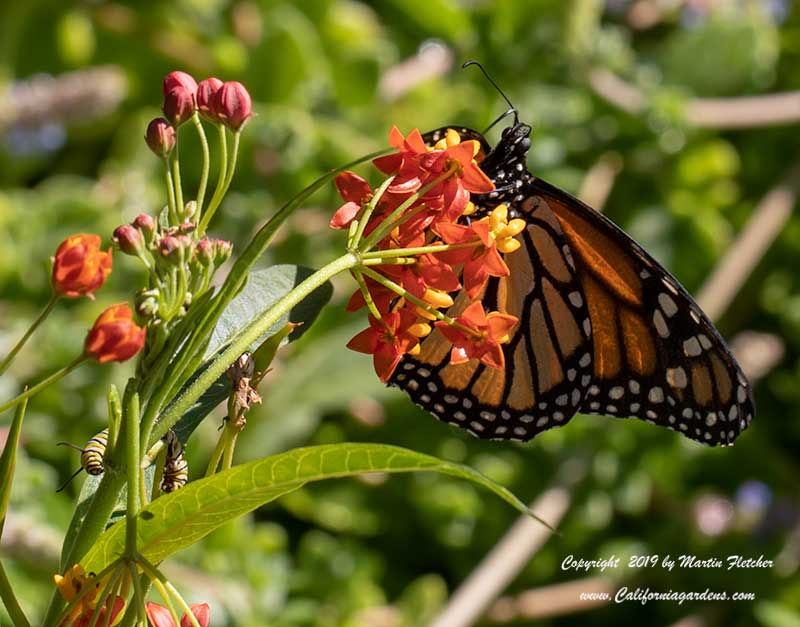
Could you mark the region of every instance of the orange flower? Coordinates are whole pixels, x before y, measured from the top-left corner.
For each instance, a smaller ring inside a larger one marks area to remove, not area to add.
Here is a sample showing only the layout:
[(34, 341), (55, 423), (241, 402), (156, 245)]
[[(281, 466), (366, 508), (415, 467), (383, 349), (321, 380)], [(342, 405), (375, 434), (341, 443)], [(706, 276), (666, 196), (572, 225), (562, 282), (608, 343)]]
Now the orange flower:
[(407, 309), (385, 315), (380, 321), (369, 315), (369, 328), (359, 333), (348, 342), (347, 347), (355, 351), (373, 355), (374, 368), (381, 381), (387, 382), (404, 354), (418, 352), (419, 338), (413, 335), (410, 331), (417, 319), (415, 314)]
[(456, 318), (456, 323), (471, 332), (466, 332), (460, 328), (443, 321), (436, 322), (436, 327), (453, 345), (451, 352), (451, 364), (463, 363), (473, 358), (478, 359), (485, 364), (496, 369), (503, 369), (505, 365), (504, 355), (501, 345), (510, 342), (510, 333), (519, 321), (516, 317), (498, 312), (492, 312), (487, 315), (480, 301), (476, 301), (467, 307), (460, 316)]
[[(96, 607), (101, 600), (97, 599), (101, 586), (101, 582), (93, 582), (93, 589), (86, 593), (78, 602), (61, 624), (65, 627), (88, 627)], [(54, 575), (54, 581), (62, 597), (68, 602), (73, 600), (90, 581), (80, 564), (76, 564), (62, 576), (58, 574)], [(116, 596), (111, 607), (111, 616), (108, 624), (112, 626), (117, 624), (122, 618), (122, 611), (125, 605), (125, 600), (120, 596)], [(97, 625), (106, 625), (106, 610), (104, 606), (99, 613)]]
[(101, 238), (93, 234), (78, 234), (69, 237), (61, 243), (55, 255), (52, 276), (52, 285), (57, 294), (72, 298), (86, 295), (93, 299), (92, 293), (101, 287), (110, 273), (112, 265), (112, 250), (110, 246), (106, 253), (100, 250)]
[(97, 319), (87, 336), (85, 344), (85, 353), (100, 363), (105, 363), (111, 361), (125, 361), (139, 352), (145, 344), (145, 329), (136, 325), (133, 319), (133, 313), (127, 303), (120, 303), (107, 308)]

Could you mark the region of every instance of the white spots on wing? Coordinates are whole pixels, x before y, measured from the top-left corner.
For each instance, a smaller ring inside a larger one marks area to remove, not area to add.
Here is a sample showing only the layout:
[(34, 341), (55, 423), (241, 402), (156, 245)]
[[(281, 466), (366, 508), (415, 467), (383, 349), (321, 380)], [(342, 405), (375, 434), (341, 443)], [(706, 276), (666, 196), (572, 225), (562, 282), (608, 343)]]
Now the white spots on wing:
[(588, 390), (588, 394), (594, 396), (598, 395), (600, 390), (598, 386), (596, 385), (592, 385)]
[(463, 407), (467, 409), (472, 408), (473, 404), (472, 400), (468, 398), (463, 398), (462, 403)]
[(582, 387), (585, 387), (590, 383), (591, 379), (591, 375), (586, 374), (581, 377), (581, 383)]
[(696, 336), (694, 336), (683, 342), (683, 350), (686, 356), (691, 357), (695, 357), (700, 355), (702, 351), (699, 340)]
[(501, 413), (501, 418), (504, 420), (508, 420), (511, 418), (511, 414), (507, 411), (506, 410), (502, 410)]
[(453, 415), (456, 419), (460, 421), (464, 421), (466, 419), (466, 415), (463, 412), (459, 411), (455, 411)]
[(436, 392), (438, 388), (437, 389), (437, 385), (432, 381), (428, 381), (427, 386), (428, 390), (432, 392)]
[(581, 399), (581, 394), (579, 389), (575, 388), (572, 390), (571, 397), (571, 405), (576, 406), (580, 403)]
[(640, 390), (640, 385), (637, 381), (633, 380), (629, 380), (628, 385), (629, 389), (632, 394), (639, 394)]
[(431, 375), (431, 371), (425, 368), (418, 368), (417, 371), (418, 374), (423, 377), (428, 377)]
[(549, 420), (547, 416), (543, 416), (538, 419), (536, 423), (536, 427), (539, 428), (543, 427), (548, 421)]
[(567, 394), (562, 394), (556, 398), (555, 403), (560, 406), (564, 406), (568, 404), (569, 398)]
[(414, 370), (416, 366), (415, 367), (415, 363), (407, 362), (403, 364), (403, 369), (407, 371)]
[(651, 276), (649, 272), (648, 271), (643, 269), (643, 270), (640, 271), (639, 275), (642, 279), (646, 279), (650, 277)]
[(688, 408), (683, 409), (682, 414), (683, 417), (687, 418), (687, 419), (692, 417), (693, 413), (692, 409), (687, 407)]
[(614, 386), (609, 391), (609, 397), (615, 400), (620, 399), (624, 394), (624, 388), (621, 386)]
[(482, 424), (478, 421), (474, 421), (470, 422), (470, 427), (472, 427), (475, 431), (480, 432), (484, 431), (485, 429), (484, 425)]
[(564, 420), (565, 416), (562, 412), (558, 411), (554, 411), (553, 416), (554, 420), (560, 422)]
[(669, 337), (670, 333), (669, 329), (663, 315), (660, 310), (656, 309), (653, 314), (653, 323), (660, 337), (665, 338)]
[(688, 381), (686, 373), (682, 367), (679, 366), (675, 368), (667, 368), (666, 375), (667, 382), (674, 388), (678, 388), (683, 389), (688, 385)]
[(648, 396), (648, 400), (652, 403), (659, 403), (663, 402), (664, 398), (663, 391), (661, 387), (653, 387), (649, 392)]
[(575, 307), (581, 307), (583, 304), (583, 299), (581, 293), (578, 291), (572, 291), (568, 296), (570, 303)]
[(630, 412), (634, 414), (639, 411), (640, 407), (641, 407), (639, 403), (635, 402), (630, 404)]
[(567, 378), (570, 382), (574, 381), (577, 375), (577, 371), (573, 368), (569, 368), (567, 372)]
[(527, 430), (525, 428), (521, 427), (514, 427), (513, 432), (517, 435), (521, 436), (525, 436), (527, 434)]
[(711, 348), (712, 345), (708, 337), (704, 334), (699, 334), (698, 337), (700, 343), (703, 349), (707, 350)]
[(585, 318), (582, 324), (583, 330), (585, 336), (588, 337), (591, 335), (591, 322), (589, 318), (587, 318), (589, 317)]
[(678, 308), (673, 299), (667, 294), (663, 292), (659, 294), (658, 299), (659, 304), (662, 309), (667, 316), (668, 317), (672, 317), (678, 312)]
[(728, 420), (732, 422), (738, 418), (738, 407), (735, 405), (730, 408), (730, 410), (728, 416)]
[(445, 410), (444, 406), (438, 403), (437, 403), (433, 405), (433, 407), (434, 411), (438, 414), (443, 414)]
[(480, 417), (488, 421), (494, 421), (496, 418), (496, 414), (493, 413), (485, 410), (484, 410), (480, 412)]
[(445, 402), (450, 403), (448, 404), (453, 404), (458, 402), (458, 398), (456, 395), (450, 394), (445, 394), (444, 397)]
[(410, 390), (415, 391), (419, 388), (419, 384), (416, 380), (412, 379), (408, 381), (407, 386)]
[(717, 423), (717, 416), (715, 412), (709, 412), (706, 417), (705, 420), (705, 424), (710, 427)]
[(533, 422), (534, 418), (535, 417), (529, 414), (525, 414), (519, 417), (520, 422), (529, 423)]
[(591, 362), (591, 357), (589, 353), (585, 353), (580, 359), (579, 361), (579, 365), (583, 368), (585, 368), (589, 366)]
[(431, 401), (431, 397), (427, 394), (422, 394), (421, 396), (420, 394), (420, 399), (423, 403), (427, 403)]
[(737, 401), (741, 404), (742, 404), (746, 401), (747, 397), (746, 391), (744, 387), (740, 385), (740, 386), (737, 387)]

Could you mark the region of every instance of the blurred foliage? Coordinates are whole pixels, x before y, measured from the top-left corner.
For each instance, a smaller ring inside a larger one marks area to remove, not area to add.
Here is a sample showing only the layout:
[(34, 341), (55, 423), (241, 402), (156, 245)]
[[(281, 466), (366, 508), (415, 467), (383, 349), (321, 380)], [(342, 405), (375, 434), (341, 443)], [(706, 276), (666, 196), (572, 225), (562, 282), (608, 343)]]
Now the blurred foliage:
[[(0, 4), (0, 350), (11, 346), (48, 297), (47, 260), (67, 233), (90, 231), (106, 234), (141, 211), (156, 212), (162, 202), (158, 164), (141, 141), (145, 126), (160, 107), (160, 79), (172, 68), (246, 83), (259, 112), (246, 131), (234, 188), (211, 228), (241, 247), (259, 223), (285, 200), (330, 168), (383, 146), (389, 125), (426, 130), (454, 123), (484, 129), (506, 106), (477, 72), (456, 70), (462, 59), (480, 59), (534, 128), (531, 171), (575, 193), (588, 169), (604, 155), (619, 155), (622, 164), (605, 211), (665, 263), (691, 291), (696, 291), (764, 195), (799, 158), (797, 125), (721, 132), (691, 128), (682, 115), (693, 96), (722, 97), (800, 89), (800, 7), (790, 0), (691, 1), (562, 0), (388, 0), (368, 3), (351, 0), (178, 0), (174, 2), (9, 0)], [(524, 446), (481, 442), (436, 421), (375, 380), (368, 359), (343, 347), (364, 322), (342, 311), (352, 283), (336, 281), (332, 304), (301, 340), (282, 351), (263, 389), (265, 404), (252, 414), (238, 453), (242, 461), (301, 444), (354, 440), (392, 443), (470, 464), (530, 500), (551, 484), (583, 467), (560, 537), (552, 538), (515, 580), (509, 593), (576, 578), (559, 567), (569, 553), (586, 559), (629, 554), (764, 555), (777, 563), (771, 570), (622, 570), (625, 583), (656, 589), (754, 591), (756, 602), (616, 604), (540, 623), (558, 625), (669, 624), (690, 613), (703, 612), (709, 625), (783, 627), (800, 623), (800, 507), (797, 485), (800, 426), (800, 221), (793, 216), (719, 324), (725, 336), (749, 328), (774, 333), (785, 343), (785, 358), (756, 387), (758, 418), (732, 449), (709, 449), (640, 422), (585, 416)], [(194, 601), (210, 601), (214, 625), (293, 627), (408, 627), (424, 625), (514, 520), (515, 511), (464, 481), (423, 475), (388, 478), (376, 476), (312, 486), (227, 526), (167, 563), (169, 573)], [(3, 550), (10, 575), (35, 623), (55, 571), (58, 546), (80, 484), (54, 494), (79, 460), (55, 441), (83, 442), (103, 426), (107, 384), (125, 382), (126, 368), (87, 366), (36, 398), (29, 406)], [(0, 385), (2, 399), (38, 375), (62, 365), (80, 349), (84, 331), (104, 305), (130, 298), (137, 278), (135, 266), (118, 254), (109, 284), (94, 302), (85, 299), (61, 304)], [(318, 266), (336, 256), (344, 238), (325, 226), (338, 201), (332, 186), (295, 214), (264, 261)], [(590, 90), (587, 75), (592, 68), (608, 69), (641, 89), (650, 101), (641, 116), (625, 114)], [(221, 417), (218, 413), (201, 425), (186, 451), (192, 468), (205, 468)], [(68, 77), (88, 98), (66, 98), (50, 77)], [(195, 187), (200, 169), (183, 166), (185, 184)], [(198, 155), (189, 133), (181, 156)], [(644, 22), (636, 5), (648, 5), (656, 13)], [(85, 74), (100, 65), (107, 69), (102, 81)]]

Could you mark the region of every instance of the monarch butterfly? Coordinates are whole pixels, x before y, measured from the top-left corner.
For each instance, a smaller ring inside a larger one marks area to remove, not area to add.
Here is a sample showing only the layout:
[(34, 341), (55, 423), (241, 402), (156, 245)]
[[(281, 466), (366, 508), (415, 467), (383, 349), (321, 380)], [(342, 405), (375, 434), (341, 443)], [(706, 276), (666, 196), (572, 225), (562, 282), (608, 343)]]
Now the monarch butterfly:
[[(719, 332), (675, 278), (608, 218), (566, 192), (532, 175), (525, 165), (532, 127), (516, 120), (513, 125), (505, 129), (497, 146), (493, 149), (481, 133), (467, 128), (456, 129), (462, 140), (478, 140), (482, 149), (480, 167), (495, 185), (495, 191), (471, 197), (481, 218), (501, 203), (509, 207), (509, 217), (522, 217), (528, 225), (517, 237), (522, 247), (504, 256), (511, 275), (491, 278), (480, 297), (487, 309), (511, 314), (520, 319), (509, 343), (504, 345), (505, 370), (492, 369), (474, 359), (458, 365), (449, 364), (450, 346), (438, 330), (422, 340), (419, 355), (405, 355), (389, 382), (407, 392), (413, 401), (439, 419), (461, 427), (482, 438), (525, 441), (550, 428), (564, 425), (578, 412), (637, 418), (678, 431), (690, 438), (709, 445), (729, 445), (752, 421), (754, 405), (750, 386)], [(447, 314), (456, 317), (470, 302), (462, 289)], [(429, 147), (441, 139), (449, 129), (441, 128), (422, 136)]]
[(170, 493), (184, 486), (188, 481), (188, 464), (185, 458), (184, 452), (184, 448), (177, 435), (171, 428), (162, 438), (166, 447), (166, 457), (160, 489), (165, 493)]
[(103, 460), (108, 442), (108, 429), (104, 429), (92, 437), (82, 448), (67, 442), (60, 442), (57, 444), (69, 446), (77, 450), (81, 451), (81, 464), (79, 468), (56, 492), (60, 492), (84, 469), (90, 476), (96, 476), (104, 473), (104, 464)]

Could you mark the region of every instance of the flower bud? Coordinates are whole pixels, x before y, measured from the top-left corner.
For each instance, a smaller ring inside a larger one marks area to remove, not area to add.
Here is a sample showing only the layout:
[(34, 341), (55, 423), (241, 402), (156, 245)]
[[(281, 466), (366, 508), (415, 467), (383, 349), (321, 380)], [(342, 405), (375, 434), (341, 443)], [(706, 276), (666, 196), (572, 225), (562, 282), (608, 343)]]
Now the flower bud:
[(214, 263), (217, 268), (230, 258), (233, 246), (231, 242), (223, 240), (217, 239), (213, 241), (214, 247)]
[(166, 75), (163, 81), (162, 86), (163, 92), (165, 96), (172, 90), (176, 88), (182, 88), (187, 90), (194, 94), (197, 90), (198, 86), (194, 78), (190, 75), (181, 71), (173, 71)]
[(170, 154), (174, 147), (176, 142), (176, 136), (175, 129), (168, 121), (163, 118), (154, 118), (148, 125), (145, 137), (145, 141), (153, 153), (160, 157), (164, 157)]
[(213, 243), (207, 238), (200, 239), (195, 246), (195, 255), (197, 260), (203, 267), (207, 267), (211, 265), (214, 259), (215, 252)]
[(167, 119), (171, 122), (173, 126), (178, 127), (193, 116), (195, 106), (194, 97), (194, 93), (182, 87), (176, 87), (165, 94), (162, 109)]
[(137, 325), (133, 320), (133, 313), (127, 303), (121, 303), (107, 308), (97, 319), (87, 336), (85, 344), (85, 353), (100, 363), (105, 363), (111, 361), (125, 361), (135, 355), (143, 348), (145, 341), (145, 329)]
[[(197, 204), (196, 200), (191, 200), (185, 203), (183, 215), (184, 219), (188, 221), (191, 218), (196, 214), (197, 210)], [(185, 224), (189, 223), (194, 227), (194, 223), (186, 222)]]
[(140, 231), (130, 224), (126, 224), (120, 226), (115, 229), (112, 239), (118, 246), (123, 253), (131, 255), (136, 255), (141, 252), (143, 245), (143, 238)]
[(112, 265), (111, 247), (106, 253), (100, 250), (101, 238), (93, 234), (78, 234), (69, 237), (61, 243), (55, 254), (52, 273), (52, 285), (55, 292), (60, 295), (72, 298), (84, 295), (92, 297), (92, 293), (101, 287), (110, 273)]
[(223, 83), (219, 78), (212, 77), (204, 80), (199, 83), (196, 94), (197, 106), (200, 115), (205, 119), (211, 122), (218, 123), (221, 121), (217, 114), (214, 103), (220, 88), (222, 87)]
[(178, 256), (178, 252), (181, 247), (181, 242), (177, 237), (170, 235), (160, 238), (158, 245), (158, 253), (163, 258), (170, 261), (177, 260)]
[(157, 315), (159, 307), (159, 292), (157, 288), (146, 290), (140, 290), (136, 296), (135, 307), (137, 315), (144, 320), (149, 320), (153, 318)]
[(241, 83), (233, 81), (224, 83), (217, 93), (215, 98), (214, 107), (216, 114), (222, 123), (234, 131), (238, 131), (247, 120), (253, 115), (251, 98), (247, 90)]
[(141, 232), (148, 244), (151, 242), (156, 230), (156, 223), (154, 218), (148, 214), (142, 213), (137, 216), (132, 223), (133, 226)]

